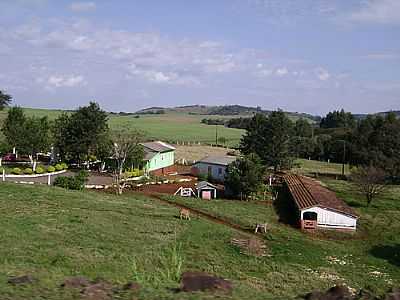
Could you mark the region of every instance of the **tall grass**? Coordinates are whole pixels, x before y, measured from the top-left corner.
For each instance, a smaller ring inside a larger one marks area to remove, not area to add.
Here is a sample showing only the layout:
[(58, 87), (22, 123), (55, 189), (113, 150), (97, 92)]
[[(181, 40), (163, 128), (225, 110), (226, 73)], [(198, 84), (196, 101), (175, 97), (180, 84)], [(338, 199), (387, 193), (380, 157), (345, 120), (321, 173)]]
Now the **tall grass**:
[(146, 259), (141, 261), (135, 258), (131, 262), (133, 277), (136, 281), (142, 284), (148, 284), (156, 287), (170, 283), (178, 283), (181, 277), (184, 261), (181, 243), (174, 242), (174, 243), (166, 248), (152, 259), (150, 256)]

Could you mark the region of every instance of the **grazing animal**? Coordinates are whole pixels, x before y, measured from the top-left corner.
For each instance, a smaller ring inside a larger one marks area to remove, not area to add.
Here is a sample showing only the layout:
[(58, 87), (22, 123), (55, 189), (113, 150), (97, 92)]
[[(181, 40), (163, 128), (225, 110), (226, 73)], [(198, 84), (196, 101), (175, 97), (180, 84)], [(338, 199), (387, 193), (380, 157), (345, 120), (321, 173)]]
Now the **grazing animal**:
[(180, 211), (180, 219), (183, 219), (190, 220), (190, 211), (188, 209), (182, 208)]
[(260, 232), (262, 232), (266, 233), (267, 231), (268, 224), (266, 223), (262, 223), (264, 224), (256, 224), (255, 231), (256, 234), (260, 229)]

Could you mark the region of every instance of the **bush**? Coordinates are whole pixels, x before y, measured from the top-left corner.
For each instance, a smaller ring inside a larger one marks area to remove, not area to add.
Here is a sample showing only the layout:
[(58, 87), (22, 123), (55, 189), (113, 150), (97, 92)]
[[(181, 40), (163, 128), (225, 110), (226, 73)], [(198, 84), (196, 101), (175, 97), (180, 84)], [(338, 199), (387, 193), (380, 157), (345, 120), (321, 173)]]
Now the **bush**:
[(53, 171), (54, 173), (56, 169), (52, 166), (50, 166), (47, 168), (47, 172), (52, 173)]
[(22, 172), (20, 168), (17, 167), (12, 169), (12, 173), (16, 175), (20, 175)]
[(33, 170), (30, 168), (25, 168), (23, 172), (25, 174), (29, 175), (33, 174)]
[(56, 186), (72, 190), (83, 190), (88, 177), (88, 173), (85, 171), (80, 171), (78, 174), (72, 177), (62, 176), (57, 177), (54, 181), (53, 185)]
[(68, 169), (68, 165), (65, 163), (61, 163), (61, 167), (62, 165), (63, 170), (67, 170)]
[(60, 164), (56, 164), (55, 167), (56, 171), (62, 171), (63, 169), (62, 165)]
[(35, 173), (38, 174), (42, 174), (46, 171), (41, 167), (39, 166), (38, 168), (37, 166)]

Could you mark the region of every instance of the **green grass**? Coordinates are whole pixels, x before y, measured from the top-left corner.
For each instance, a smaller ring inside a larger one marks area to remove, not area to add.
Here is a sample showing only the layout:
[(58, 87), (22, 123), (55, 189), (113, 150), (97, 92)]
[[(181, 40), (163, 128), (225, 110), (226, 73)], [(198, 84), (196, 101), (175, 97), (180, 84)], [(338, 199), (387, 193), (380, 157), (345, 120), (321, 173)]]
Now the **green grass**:
[[(109, 125), (112, 130), (130, 130), (137, 129), (145, 132), (147, 138), (152, 139), (157, 139), (172, 142), (192, 142), (215, 143), (216, 130), (215, 126), (206, 125), (201, 123), (202, 118), (227, 118), (230, 116), (219, 116), (191, 115), (183, 113), (171, 113), (162, 115), (140, 115), (139, 119), (132, 116), (127, 116), (109, 115)], [(227, 141), (227, 146), (236, 146), (239, 142), (244, 130), (229, 128), (222, 126), (217, 126), (218, 134), (219, 137), (224, 137)], [(55, 119), (63, 112), (60, 110), (52, 110), (23, 108), (27, 116), (35, 116), (39, 117), (48, 116), (51, 121)], [(0, 124), (6, 118), (7, 112), (7, 108), (3, 111), (0, 111)]]
[[(286, 225), (280, 224), (272, 207), (252, 203), (223, 200), (209, 201), (176, 198), (175, 200), (230, 220), (245, 227), (251, 227), (257, 222), (268, 222), (271, 230), (264, 238), (270, 256), (260, 258), (244, 256), (229, 242), (231, 238), (242, 235), (227, 227), (194, 217), (190, 222), (178, 220), (178, 209), (135, 194), (128, 194), (120, 197), (92, 192), (77, 192), (48, 187), (0, 184), (0, 245), (0, 293), (3, 299), (73, 299), (75, 293), (58, 288), (65, 277), (79, 275), (94, 279), (101, 277), (117, 286), (133, 280), (139, 281), (143, 287), (137, 299), (212, 299), (212, 295), (175, 295), (167, 289), (177, 287), (180, 271), (197, 270), (209, 272), (233, 280), (235, 287), (233, 295), (225, 299), (289, 299), (316, 288), (325, 289), (336, 283), (343, 282), (356, 289), (368, 287), (379, 293), (400, 282), (399, 258), (394, 251), (399, 251), (400, 239), (399, 187), (393, 188), (368, 208), (364, 206), (363, 198), (354, 194), (348, 182), (327, 181), (328, 185), (354, 205), (361, 216), (359, 234), (353, 238), (336, 239), (307, 235)], [(8, 277), (30, 273), (39, 279), (39, 283), (22, 288), (9, 286), (6, 282)], [(331, 256), (346, 262), (345, 266), (328, 260)], [(121, 294), (121, 299), (129, 299), (130, 295)], [(377, 270), (382, 276), (374, 275)]]
[[(295, 163), (299, 165), (299, 167), (295, 168), (291, 171), (296, 172), (303, 174), (313, 174), (317, 173), (322, 174), (326, 174), (341, 175), (342, 173), (342, 164), (334, 163), (330, 163), (322, 161), (311, 160), (303, 159), (296, 159)], [(346, 175), (350, 174), (350, 170), (349, 165), (345, 164), (345, 175)]]

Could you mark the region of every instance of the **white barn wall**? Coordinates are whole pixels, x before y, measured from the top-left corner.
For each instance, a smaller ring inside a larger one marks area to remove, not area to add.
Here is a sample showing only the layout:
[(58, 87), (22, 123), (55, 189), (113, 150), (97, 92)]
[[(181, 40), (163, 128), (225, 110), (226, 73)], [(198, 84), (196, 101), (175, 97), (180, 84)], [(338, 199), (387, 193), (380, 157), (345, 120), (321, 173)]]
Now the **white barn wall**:
[(356, 229), (357, 218), (353, 217), (337, 212), (327, 209), (319, 207), (314, 207), (306, 209), (301, 211), (301, 218), (303, 221), (303, 214), (306, 212), (313, 212), (317, 213), (317, 222), (319, 227), (333, 228)]

